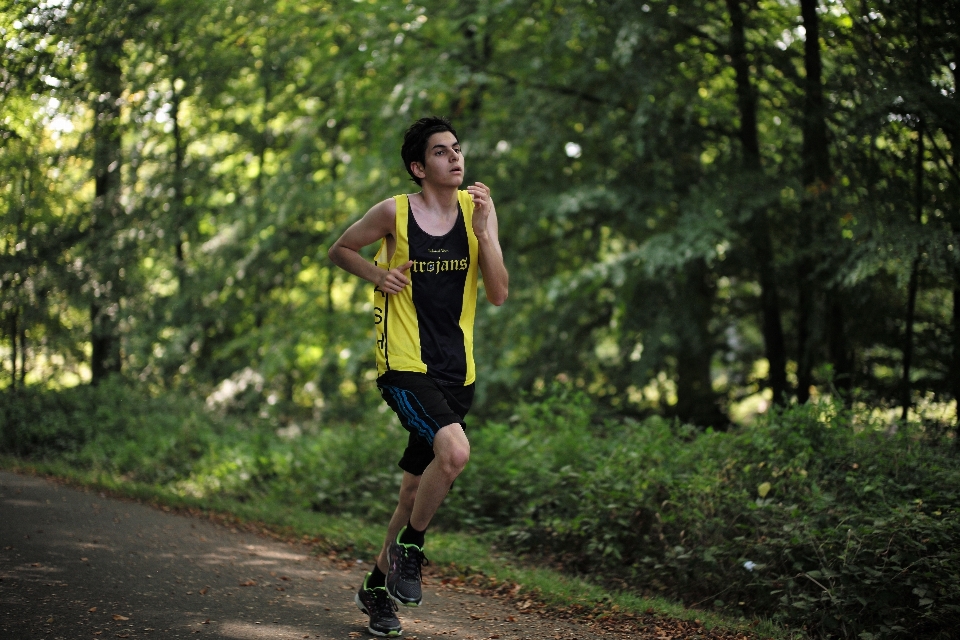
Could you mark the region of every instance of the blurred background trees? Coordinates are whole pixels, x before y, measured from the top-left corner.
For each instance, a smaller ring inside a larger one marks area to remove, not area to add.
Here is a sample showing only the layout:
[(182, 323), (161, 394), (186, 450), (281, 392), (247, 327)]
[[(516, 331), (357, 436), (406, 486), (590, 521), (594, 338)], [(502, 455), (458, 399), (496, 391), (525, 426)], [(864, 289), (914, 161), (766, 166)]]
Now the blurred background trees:
[(3, 39), (0, 116), (0, 350), (3, 386), (95, 384), (116, 373), (154, 390), (182, 390), (231, 407), (270, 412), (286, 420), (322, 415), (357, 416), (375, 399), (370, 286), (332, 268), (325, 258), (328, 245), (375, 201), (411, 189), (397, 151), (404, 128), (422, 114), (449, 115), (464, 142), (469, 181), (482, 180), (494, 189), (513, 286), (509, 305), (481, 308), (478, 320), (479, 407), (488, 411), (559, 378), (621, 413), (658, 413), (721, 429), (771, 405), (828, 393), (891, 408), (954, 402), (960, 390), (959, 172), (954, 151), (960, 142), (956, 79), (960, 41), (958, 1), (646, 1), (289, 2), (284, 0), (41, 2), (5, 0), (0, 15)]

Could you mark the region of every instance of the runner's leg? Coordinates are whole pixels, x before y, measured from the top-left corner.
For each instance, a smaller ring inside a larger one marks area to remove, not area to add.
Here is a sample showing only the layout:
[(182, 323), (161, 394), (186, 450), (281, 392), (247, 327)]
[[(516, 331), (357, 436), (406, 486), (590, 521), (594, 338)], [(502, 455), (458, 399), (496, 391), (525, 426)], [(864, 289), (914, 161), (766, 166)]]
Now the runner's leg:
[(417, 476), (405, 471), (402, 478), (399, 496), (398, 504), (389, 523), (385, 541), (382, 549), (377, 559), (377, 565), (385, 575), (389, 565), (388, 552), (390, 544), (395, 542), (400, 531), (408, 522), (412, 513), (422, 476)]
[(465, 466), (469, 458), (470, 448), (460, 423), (450, 423), (435, 433), (432, 446), (433, 459), (426, 467), (420, 480), (408, 526), (403, 529), (395, 542), (390, 545), (388, 552), (388, 570), (386, 580), (386, 590), (398, 605), (416, 607), (422, 603), (421, 566), (427, 562), (423, 550), (424, 539), (423, 534), (453, 483)]
[(422, 531), (426, 529), (455, 480), (463, 470), (469, 460), (470, 446), (466, 436), (460, 424), (454, 423), (442, 427), (434, 437), (433, 446), (435, 457), (425, 470), (419, 484), (409, 521), (413, 528)]
[[(402, 626), (396, 615), (397, 605), (389, 596), (385, 586), (387, 562), (383, 560), (383, 553), (381, 553), (373, 572), (367, 574), (355, 598), (355, 602), (360, 610), (369, 615), (368, 631), (373, 635), (385, 637), (397, 637), (402, 635)], [(387, 544), (393, 541), (411, 513), (420, 477), (404, 471), (397, 507), (388, 526)]]

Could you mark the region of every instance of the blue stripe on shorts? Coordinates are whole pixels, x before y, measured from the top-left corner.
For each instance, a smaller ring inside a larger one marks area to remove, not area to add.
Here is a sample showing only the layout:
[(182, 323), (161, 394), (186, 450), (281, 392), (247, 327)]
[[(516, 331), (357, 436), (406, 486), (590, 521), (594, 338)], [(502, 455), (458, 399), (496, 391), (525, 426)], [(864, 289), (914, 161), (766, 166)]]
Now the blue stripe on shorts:
[[(384, 384), (381, 388), (387, 391), (395, 403), (406, 422), (415, 428), (420, 436), (422, 437), (432, 446), (436, 432), (441, 428), (434, 419), (430, 417), (416, 396), (406, 390)], [(420, 414), (413, 406), (411, 398), (419, 408)], [(433, 430), (428, 423), (427, 419), (434, 424)]]

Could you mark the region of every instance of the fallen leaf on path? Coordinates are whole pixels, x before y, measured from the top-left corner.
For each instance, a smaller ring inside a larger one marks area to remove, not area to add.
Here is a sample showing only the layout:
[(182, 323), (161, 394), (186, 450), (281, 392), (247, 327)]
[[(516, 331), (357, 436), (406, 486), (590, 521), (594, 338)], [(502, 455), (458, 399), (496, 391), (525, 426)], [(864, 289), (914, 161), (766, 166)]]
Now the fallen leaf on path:
[(97, 607), (95, 606), (88, 609), (88, 612), (95, 612), (97, 611)]
[(248, 587), (255, 586), (258, 584), (253, 580), (247, 580), (246, 582), (242, 582), (238, 585), (242, 587)]
[(205, 587), (199, 591), (199, 594), (204, 595), (209, 591), (209, 587)]
[(115, 620), (120, 621), (124, 621), (129, 620), (129, 617), (124, 616), (119, 614), (113, 614), (112, 618)]

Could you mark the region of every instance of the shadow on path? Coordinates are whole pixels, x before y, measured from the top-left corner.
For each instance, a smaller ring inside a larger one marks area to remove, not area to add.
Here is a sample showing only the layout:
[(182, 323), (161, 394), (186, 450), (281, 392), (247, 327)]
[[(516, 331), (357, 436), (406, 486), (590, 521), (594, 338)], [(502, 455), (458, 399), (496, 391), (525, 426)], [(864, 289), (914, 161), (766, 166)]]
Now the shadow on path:
[[(108, 498), (93, 491), (71, 488), (45, 479), (0, 472), (0, 638), (7, 640), (101, 640), (117, 638), (218, 638), (242, 640), (323, 638), (328, 640), (367, 637), (366, 618), (353, 603), (354, 593), (369, 565), (358, 560), (351, 564), (314, 556), (306, 546), (275, 541), (198, 518), (167, 512), (135, 502)], [(602, 637), (574, 623), (514, 615), (518, 611), (504, 603), (442, 588), (426, 579), (424, 606), (400, 612), (405, 637), (419, 639), (458, 638), (462, 640), (586, 639)]]

